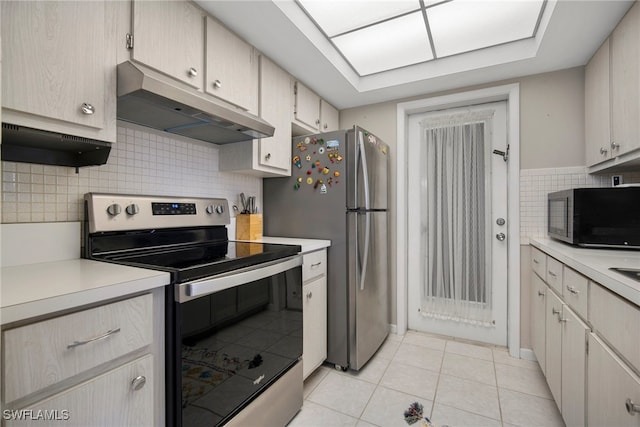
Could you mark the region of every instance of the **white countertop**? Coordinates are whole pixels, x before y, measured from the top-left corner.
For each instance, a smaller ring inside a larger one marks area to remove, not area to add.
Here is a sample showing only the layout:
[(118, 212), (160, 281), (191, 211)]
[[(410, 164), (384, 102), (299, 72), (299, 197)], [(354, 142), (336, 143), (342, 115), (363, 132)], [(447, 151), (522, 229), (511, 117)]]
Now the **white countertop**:
[(640, 306), (640, 282), (634, 280), (609, 269), (610, 267), (629, 268), (640, 268), (640, 251), (580, 248), (550, 239), (531, 239), (530, 243), (551, 256), (597, 283), (626, 299)]
[(0, 324), (6, 324), (123, 296), (164, 286), (170, 282), (169, 273), (82, 259), (67, 260), (3, 267), (1, 272), (0, 301)]
[(298, 245), (302, 247), (301, 253), (306, 253), (327, 248), (332, 245), (330, 240), (311, 239), (294, 238), (282, 237), (265, 236), (261, 238), (263, 239), (256, 240), (253, 242), (262, 243), (283, 244), (294, 245)]

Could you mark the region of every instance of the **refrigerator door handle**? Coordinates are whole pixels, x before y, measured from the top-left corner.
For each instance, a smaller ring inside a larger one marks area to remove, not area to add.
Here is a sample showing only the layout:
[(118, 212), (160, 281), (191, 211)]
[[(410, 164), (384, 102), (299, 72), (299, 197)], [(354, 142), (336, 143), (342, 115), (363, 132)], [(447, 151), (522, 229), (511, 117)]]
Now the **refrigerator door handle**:
[(371, 213), (369, 212), (365, 212), (365, 226), (364, 249), (363, 260), (361, 264), (360, 279), (360, 290), (363, 291), (365, 286), (365, 282), (368, 260), (369, 255), (370, 237), (370, 233), (371, 223), (370, 219)]
[[(363, 132), (359, 130), (358, 134), (359, 140), (359, 154), (362, 170), (362, 175), (364, 195), (364, 209), (369, 210), (370, 208), (369, 178), (365, 146), (363, 138)], [(358, 203), (357, 199), (355, 203)]]

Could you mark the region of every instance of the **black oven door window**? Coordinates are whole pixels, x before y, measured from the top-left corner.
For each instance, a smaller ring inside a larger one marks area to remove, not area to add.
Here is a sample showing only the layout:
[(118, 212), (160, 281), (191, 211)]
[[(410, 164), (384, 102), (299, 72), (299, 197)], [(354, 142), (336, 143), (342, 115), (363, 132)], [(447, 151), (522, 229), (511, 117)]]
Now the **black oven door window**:
[(548, 226), (549, 232), (557, 236), (568, 237), (568, 198), (560, 198), (558, 199), (549, 199), (548, 204)]
[(302, 290), (301, 267), (283, 273), (228, 289), (181, 304), (181, 377), (182, 423), (184, 427), (224, 424), (296, 363), (302, 355)]

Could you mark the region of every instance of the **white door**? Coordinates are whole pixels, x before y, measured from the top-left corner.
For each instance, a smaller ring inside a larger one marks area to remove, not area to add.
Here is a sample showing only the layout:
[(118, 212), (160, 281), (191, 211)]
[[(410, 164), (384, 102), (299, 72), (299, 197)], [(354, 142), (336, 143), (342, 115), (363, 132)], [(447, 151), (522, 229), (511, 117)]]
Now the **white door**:
[(408, 222), (408, 325), (410, 329), (501, 345), (507, 345), (507, 185), (507, 169), (508, 155), (506, 102), (496, 102), (470, 107), (410, 115), (408, 122)]

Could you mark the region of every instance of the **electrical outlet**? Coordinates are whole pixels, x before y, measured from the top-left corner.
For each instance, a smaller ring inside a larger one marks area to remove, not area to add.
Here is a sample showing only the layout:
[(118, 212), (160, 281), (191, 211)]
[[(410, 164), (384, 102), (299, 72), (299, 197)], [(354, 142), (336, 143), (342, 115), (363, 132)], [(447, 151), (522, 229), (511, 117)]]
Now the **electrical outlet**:
[(623, 179), (621, 175), (613, 175), (611, 178), (613, 187), (617, 186), (623, 183)]

